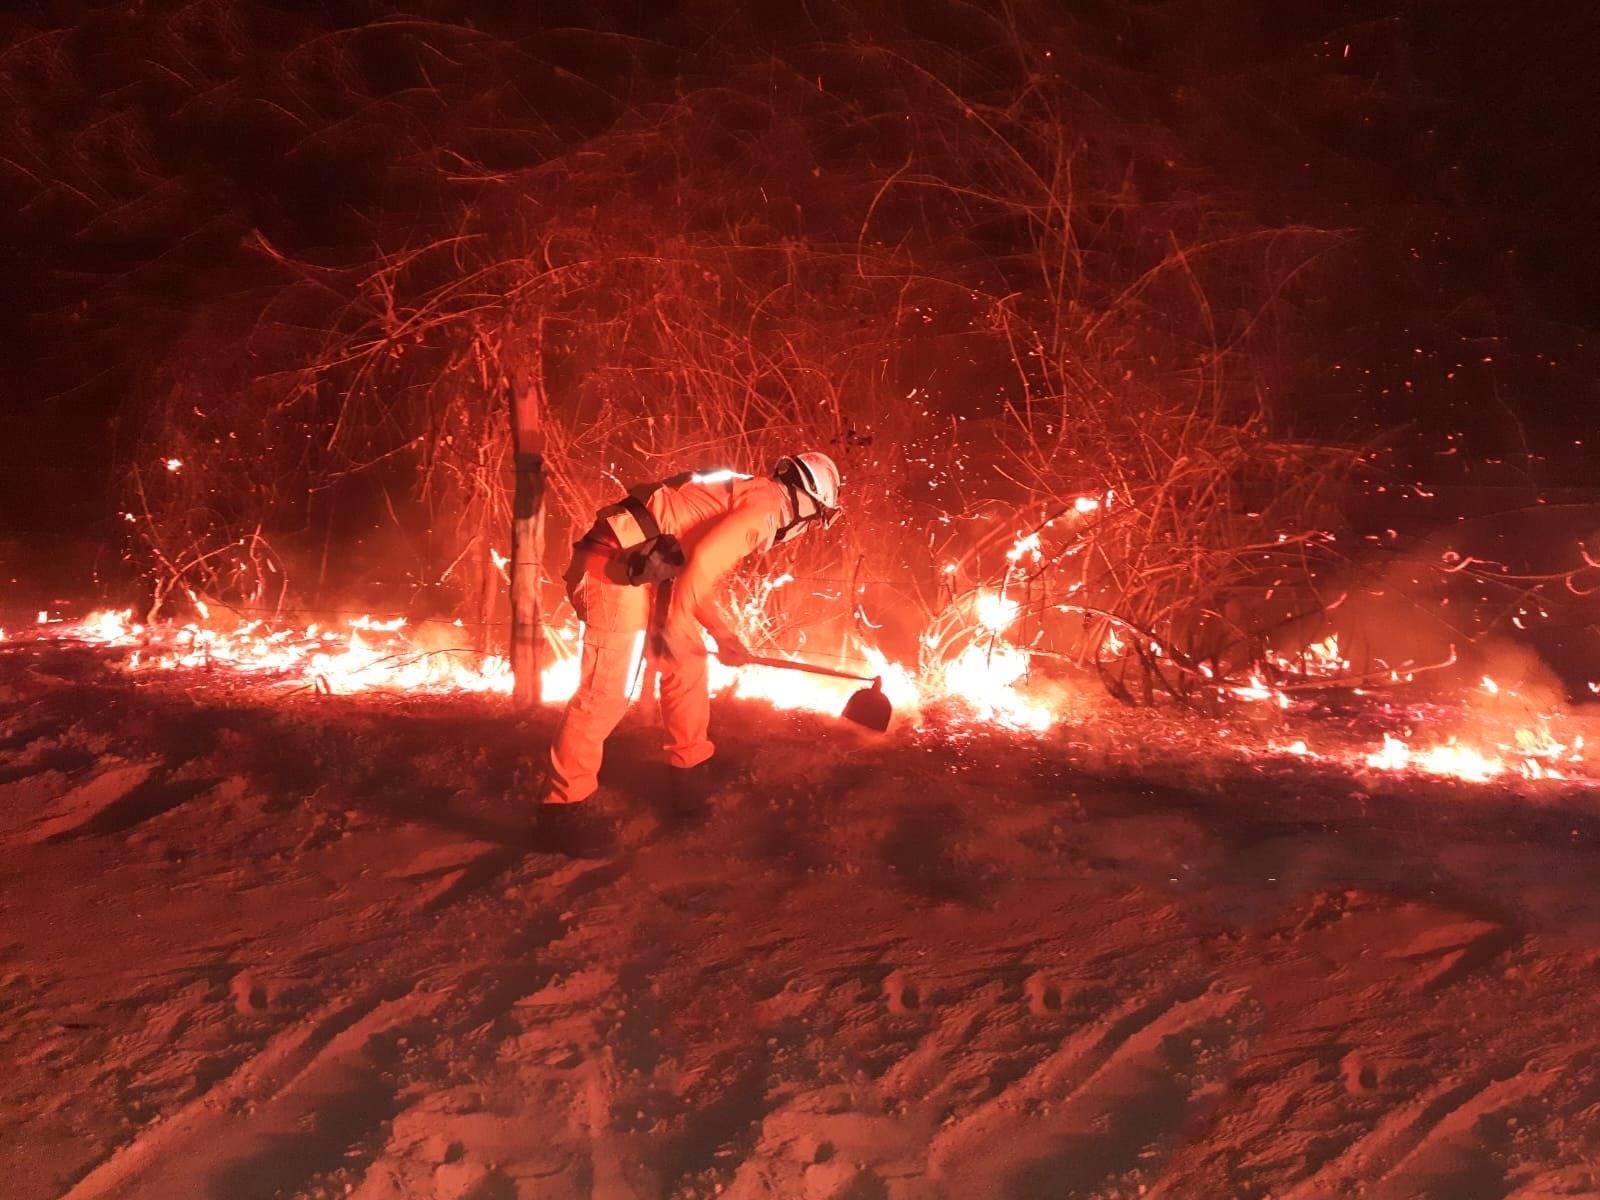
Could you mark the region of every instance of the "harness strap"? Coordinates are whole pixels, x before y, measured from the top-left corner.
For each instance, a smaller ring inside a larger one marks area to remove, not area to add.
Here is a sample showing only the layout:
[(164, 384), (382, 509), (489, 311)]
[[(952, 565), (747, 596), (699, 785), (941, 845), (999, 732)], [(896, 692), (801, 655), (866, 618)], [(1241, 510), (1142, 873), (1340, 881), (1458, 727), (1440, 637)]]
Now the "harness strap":
[(798, 491), (795, 485), (783, 479), (777, 480), (788, 492), (791, 511), (795, 513), (794, 518), (776, 530), (773, 536), (773, 545), (780, 545), (809, 522), (816, 519), (817, 514), (807, 517), (801, 516)]
[(660, 536), (662, 532), (656, 519), (642, 499), (630, 494), (618, 502), (616, 506), (626, 511), (636, 520), (646, 541)]
[[(612, 519), (625, 515), (631, 518), (639, 533), (637, 542), (633, 541), (631, 532), (624, 534), (615, 534), (618, 547), (625, 551), (661, 535), (660, 526), (639, 494), (631, 494), (600, 509), (597, 515), (597, 523), (611, 529)], [(653, 488), (642, 493), (646, 497), (653, 492)]]
[(672, 660), (665, 637), (667, 615), (670, 608), (673, 580), (667, 579), (655, 585), (655, 594), (651, 603), (648, 625), (647, 649), (650, 657), (657, 661)]
[(662, 536), (663, 531), (646, 504), (648, 498), (662, 488), (678, 487), (691, 482), (722, 483), (730, 500), (733, 495), (735, 479), (748, 478), (727, 472), (725, 476), (720, 472), (704, 478), (695, 473), (684, 472), (659, 482), (638, 487), (619, 500), (599, 510), (598, 517), (601, 523), (608, 523), (611, 517), (625, 513), (635, 521), (641, 534), (641, 543)]

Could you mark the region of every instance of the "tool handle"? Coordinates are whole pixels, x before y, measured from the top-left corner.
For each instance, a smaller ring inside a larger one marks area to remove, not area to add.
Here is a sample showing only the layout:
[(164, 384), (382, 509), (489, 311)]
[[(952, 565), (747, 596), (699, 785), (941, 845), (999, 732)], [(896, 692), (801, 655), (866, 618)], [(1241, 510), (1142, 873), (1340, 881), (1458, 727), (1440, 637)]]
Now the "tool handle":
[(759, 656), (752, 656), (748, 661), (749, 665), (753, 665), (791, 670), (866, 683), (876, 683), (878, 678), (865, 676), (836, 669), (797, 661)]

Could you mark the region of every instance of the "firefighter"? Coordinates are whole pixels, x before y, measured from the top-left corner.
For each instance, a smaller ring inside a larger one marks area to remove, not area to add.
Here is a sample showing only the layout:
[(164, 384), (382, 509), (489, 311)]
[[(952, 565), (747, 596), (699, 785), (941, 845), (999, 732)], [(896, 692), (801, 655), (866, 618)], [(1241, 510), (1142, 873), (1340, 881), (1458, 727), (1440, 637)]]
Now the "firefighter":
[(713, 756), (714, 746), (707, 736), (709, 712), (707, 651), (702, 630), (710, 632), (720, 661), (733, 666), (750, 660), (717, 596), (721, 582), (743, 558), (789, 540), (814, 525), (829, 526), (838, 515), (839, 471), (827, 454), (809, 452), (781, 459), (765, 479), (728, 472), (682, 476), (640, 489), (600, 511), (591, 529), (576, 544), (566, 579), (567, 594), (584, 626), (579, 684), (557, 729), (540, 803), (540, 825), (546, 827), (579, 824), (597, 784), (604, 742), (626, 712), (640, 648), (646, 643), (659, 668), (661, 710), (666, 733), (665, 755), (676, 783)]

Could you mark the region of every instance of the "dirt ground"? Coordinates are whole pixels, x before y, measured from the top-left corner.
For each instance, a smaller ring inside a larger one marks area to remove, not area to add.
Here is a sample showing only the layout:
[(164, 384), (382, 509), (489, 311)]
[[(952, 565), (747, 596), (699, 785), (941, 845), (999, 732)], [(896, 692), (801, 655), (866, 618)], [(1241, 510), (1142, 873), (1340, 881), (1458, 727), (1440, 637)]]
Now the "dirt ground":
[(13, 1200), (52, 1198), (743, 1198), (1323, 1197), (1600, 1198), (1599, 825), (1591, 793), (1343, 777), (1306, 765), (1152, 756), (1135, 770), (1069, 729), (1043, 738), (900, 732), (876, 739), (822, 719), (729, 702), (716, 707), (726, 773), (703, 822), (677, 822), (660, 809), (648, 727), (629, 724), (614, 742), (609, 797), (627, 815), (615, 856), (575, 861), (531, 848), (528, 795), (551, 716), (522, 721), (496, 699), (284, 698), (195, 679), (130, 680), (89, 650), (0, 646), (0, 1192)]

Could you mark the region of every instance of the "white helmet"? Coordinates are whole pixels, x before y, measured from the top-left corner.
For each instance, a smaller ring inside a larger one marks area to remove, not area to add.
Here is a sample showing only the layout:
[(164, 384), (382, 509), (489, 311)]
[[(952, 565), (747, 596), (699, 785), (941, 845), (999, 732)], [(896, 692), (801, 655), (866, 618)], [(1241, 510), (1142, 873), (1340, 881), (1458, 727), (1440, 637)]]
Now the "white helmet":
[(818, 520), (825, 529), (839, 516), (838, 506), (840, 479), (838, 467), (828, 455), (818, 452), (807, 452), (796, 456), (786, 456), (775, 464), (772, 474), (775, 479), (804, 493), (813, 501), (818, 511), (813, 517), (795, 520), (779, 534), (779, 542), (798, 532), (800, 527), (811, 520)]
[(807, 452), (796, 456), (786, 456), (775, 465), (773, 472), (774, 477), (799, 487), (823, 510), (837, 510), (840, 473), (834, 461), (828, 455), (818, 452)]

